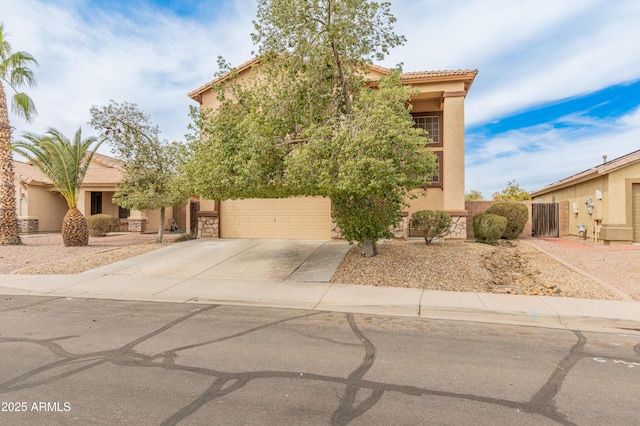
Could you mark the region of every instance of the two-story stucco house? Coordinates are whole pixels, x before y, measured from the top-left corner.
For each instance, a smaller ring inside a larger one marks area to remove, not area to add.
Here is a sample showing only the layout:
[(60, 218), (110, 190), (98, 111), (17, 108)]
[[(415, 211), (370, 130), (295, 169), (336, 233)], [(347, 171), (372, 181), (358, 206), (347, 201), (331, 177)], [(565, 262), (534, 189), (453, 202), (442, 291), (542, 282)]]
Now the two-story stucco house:
[[(432, 141), (430, 146), (438, 158), (438, 173), (427, 190), (416, 190), (417, 198), (411, 200), (407, 214), (423, 209), (442, 210), (449, 212), (454, 220), (451, 238), (466, 238), (466, 214), (464, 196), (464, 104), (466, 96), (478, 70), (456, 70), (452, 71), (431, 71), (402, 73), (402, 83), (417, 88), (420, 92), (411, 99), (412, 111), (416, 125), (427, 130)], [(217, 236), (225, 238), (275, 238), (298, 239), (329, 239), (335, 236), (331, 213), (331, 200), (320, 197), (298, 197), (281, 199), (256, 199), (215, 201), (202, 199), (193, 201), (187, 215), (197, 214), (199, 218), (200, 236)], [(203, 85), (188, 95), (204, 109), (216, 109), (219, 105), (213, 85), (230, 77), (225, 75)], [(389, 73), (388, 69), (375, 65), (369, 67), (365, 76), (368, 85), (375, 87), (381, 77)], [(239, 81), (251, 78), (257, 58), (240, 65), (236, 70)], [(208, 221), (210, 232), (202, 233), (203, 221)], [(398, 237), (407, 233), (400, 229)]]

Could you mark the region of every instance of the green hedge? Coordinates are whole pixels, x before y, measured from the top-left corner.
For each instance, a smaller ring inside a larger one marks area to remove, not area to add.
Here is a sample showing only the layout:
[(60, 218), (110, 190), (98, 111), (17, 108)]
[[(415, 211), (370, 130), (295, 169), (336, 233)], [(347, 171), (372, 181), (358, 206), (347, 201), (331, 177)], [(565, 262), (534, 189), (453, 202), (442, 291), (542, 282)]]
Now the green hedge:
[(447, 213), (443, 211), (426, 210), (422, 210), (413, 213), (411, 217), (411, 226), (422, 230), (422, 235), (425, 239), (426, 244), (430, 244), (434, 238), (444, 238), (450, 231), (452, 220), (451, 216)]
[(475, 237), (478, 242), (494, 245), (496, 245), (498, 241), (504, 233), (507, 226), (507, 220), (505, 217), (488, 213), (483, 214), (479, 214), (473, 217), (473, 226)]
[(500, 203), (497, 203), (491, 206), (485, 213), (494, 214), (501, 216), (507, 219), (507, 225), (503, 235), (500, 237), (506, 239), (517, 239), (522, 232), (528, 220), (529, 215), (527, 206), (521, 203), (507, 202)]

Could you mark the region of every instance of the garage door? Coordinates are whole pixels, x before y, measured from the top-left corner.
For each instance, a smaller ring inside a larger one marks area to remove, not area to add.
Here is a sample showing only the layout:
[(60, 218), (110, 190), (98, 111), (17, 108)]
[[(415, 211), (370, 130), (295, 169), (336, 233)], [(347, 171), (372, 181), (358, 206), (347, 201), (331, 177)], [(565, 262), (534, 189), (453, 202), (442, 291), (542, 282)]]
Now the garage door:
[(633, 237), (633, 242), (640, 242), (640, 184), (632, 184), (632, 215)]
[(270, 238), (293, 239), (312, 239), (329, 240), (331, 236), (331, 204), (329, 199), (321, 197), (297, 197), (299, 198), (275, 199), (254, 199), (222, 201), (220, 205), (220, 237), (225, 238)]

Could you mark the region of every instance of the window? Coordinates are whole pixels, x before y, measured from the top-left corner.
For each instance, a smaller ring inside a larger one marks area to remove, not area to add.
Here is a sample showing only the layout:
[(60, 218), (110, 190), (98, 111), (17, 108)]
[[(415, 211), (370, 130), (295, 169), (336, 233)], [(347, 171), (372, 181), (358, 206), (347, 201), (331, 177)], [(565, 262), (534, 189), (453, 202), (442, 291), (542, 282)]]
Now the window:
[(442, 167), (443, 165), (442, 152), (433, 152), (436, 156), (436, 168), (432, 177), (431, 178), (431, 183), (426, 186), (430, 187), (443, 187), (442, 174)]
[(124, 207), (119, 207), (119, 219), (127, 219), (130, 215), (130, 209), (122, 208)]
[(102, 213), (102, 192), (91, 192), (91, 215), (100, 214)]
[(442, 113), (438, 112), (432, 112), (430, 113), (422, 113), (412, 114), (416, 127), (424, 129), (428, 134), (428, 136), (431, 141), (428, 145), (433, 147), (438, 146), (443, 146), (442, 135)]

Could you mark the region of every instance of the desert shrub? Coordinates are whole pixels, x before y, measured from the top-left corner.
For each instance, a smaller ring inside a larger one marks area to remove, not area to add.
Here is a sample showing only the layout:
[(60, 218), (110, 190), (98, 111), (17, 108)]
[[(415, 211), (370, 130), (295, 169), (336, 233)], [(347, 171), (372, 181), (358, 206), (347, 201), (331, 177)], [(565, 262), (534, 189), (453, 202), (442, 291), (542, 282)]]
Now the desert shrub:
[(509, 239), (516, 239), (522, 232), (528, 220), (528, 209), (526, 205), (520, 203), (507, 202), (497, 203), (491, 206), (485, 213), (494, 214), (507, 218), (507, 226), (504, 233), (500, 238)]
[(507, 226), (507, 220), (505, 217), (488, 213), (483, 214), (479, 214), (473, 217), (473, 227), (476, 239), (479, 242), (494, 245), (496, 245), (498, 241), (504, 233)]
[(89, 231), (89, 235), (93, 237), (101, 237), (106, 235), (112, 228), (113, 223), (113, 219), (110, 215), (102, 214), (96, 214), (90, 216), (86, 218)]
[(451, 216), (447, 213), (443, 211), (426, 210), (422, 210), (413, 213), (411, 217), (411, 227), (422, 229), (422, 235), (425, 239), (426, 244), (430, 244), (434, 238), (443, 238), (449, 233), (452, 222)]

